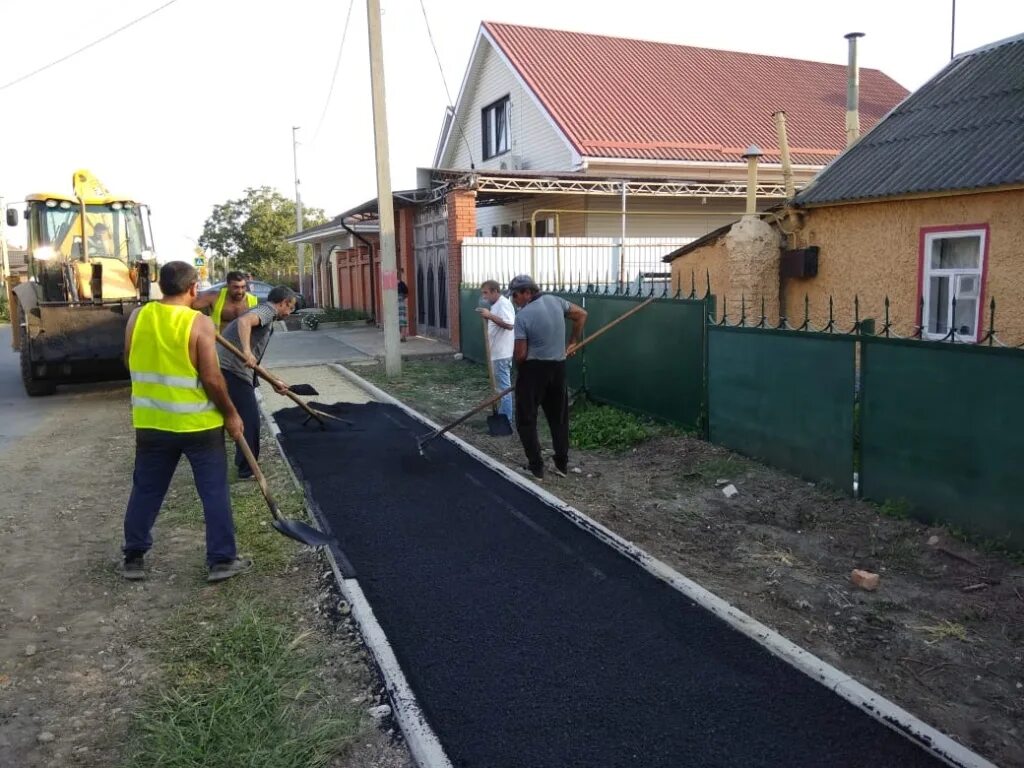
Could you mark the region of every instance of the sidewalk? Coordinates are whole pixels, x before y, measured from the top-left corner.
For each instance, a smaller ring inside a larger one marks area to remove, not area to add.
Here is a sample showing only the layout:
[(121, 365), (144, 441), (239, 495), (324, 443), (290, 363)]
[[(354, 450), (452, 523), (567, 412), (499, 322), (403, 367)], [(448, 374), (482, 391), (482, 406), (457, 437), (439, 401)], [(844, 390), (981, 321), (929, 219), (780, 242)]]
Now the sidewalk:
[[(384, 358), (383, 329), (374, 326), (358, 324), (344, 327), (311, 331), (276, 332), (272, 337), (263, 362), (266, 367), (281, 367), (364, 361)], [(399, 346), (403, 358), (454, 354), (456, 350), (446, 343), (422, 337), (411, 337)]]

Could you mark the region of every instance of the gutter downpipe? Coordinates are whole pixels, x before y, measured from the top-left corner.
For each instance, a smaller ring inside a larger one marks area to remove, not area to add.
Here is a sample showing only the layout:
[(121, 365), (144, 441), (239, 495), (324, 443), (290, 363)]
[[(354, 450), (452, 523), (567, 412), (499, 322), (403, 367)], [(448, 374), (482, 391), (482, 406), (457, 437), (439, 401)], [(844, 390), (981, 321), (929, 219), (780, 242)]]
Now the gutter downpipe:
[(376, 312), (376, 279), (375, 250), (373, 244), (353, 230), (343, 220), (340, 225), (354, 238), (366, 245), (368, 249), (370, 262), (370, 287), (371, 291), (370, 312), (370, 319), (375, 325), (377, 321)]

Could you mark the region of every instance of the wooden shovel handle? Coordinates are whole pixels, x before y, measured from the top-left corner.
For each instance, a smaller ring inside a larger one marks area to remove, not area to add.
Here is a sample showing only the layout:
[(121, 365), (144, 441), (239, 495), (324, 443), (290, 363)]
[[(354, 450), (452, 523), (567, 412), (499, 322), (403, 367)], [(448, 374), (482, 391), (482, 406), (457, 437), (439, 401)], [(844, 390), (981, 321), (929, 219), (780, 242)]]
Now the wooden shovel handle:
[[(283, 394), (294, 402), (310, 416), (322, 424), (324, 423), (322, 417), (315, 410), (310, 407), (298, 396), (286, 388)], [(216, 333), (216, 338), (219, 343), (233, 354), (240, 360), (244, 362), (246, 359), (244, 353), (220, 334)], [(284, 382), (271, 376), (263, 367), (257, 364), (253, 368), (255, 373), (273, 386), (279, 383), (284, 384)]]
[(272, 496), (265, 478), (252, 451), (243, 437), (235, 441), (238, 447), (245, 457), (248, 464), (258, 484), (271, 513), (274, 518), (280, 520), (281, 516), (277, 503)]

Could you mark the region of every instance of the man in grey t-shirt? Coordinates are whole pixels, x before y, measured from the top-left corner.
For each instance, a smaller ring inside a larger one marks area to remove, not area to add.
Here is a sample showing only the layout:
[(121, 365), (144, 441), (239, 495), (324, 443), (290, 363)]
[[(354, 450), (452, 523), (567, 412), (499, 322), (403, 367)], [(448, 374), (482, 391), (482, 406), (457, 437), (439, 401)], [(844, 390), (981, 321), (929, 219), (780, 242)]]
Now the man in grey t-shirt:
[[(267, 301), (259, 304), (234, 320), (223, 331), (223, 337), (244, 353), (247, 358), (244, 362), (224, 347), (218, 346), (220, 366), (226, 380), (230, 398), (243, 419), (245, 439), (254, 456), (258, 459), (260, 438), (260, 415), (255, 395), (256, 377), (253, 369), (261, 361), (273, 332), (273, 322), (288, 317), (295, 309), (296, 293), (286, 286), (277, 286), (270, 291)], [(244, 479), (253, 476), (242, 450), (236, 449), (235, 461), (239, 477)], [(283, 392), (285, 388), (282, 383), (275, 386), (276, 391)]]
[[(544, 466), (537, 431), (537, 410), (542, 408), (552, 433), (555, 473), (565, 477), (568, 467), (569, 429), (568, 394), (566, 386), (565, 359), (574, 353), (576, 344), (581, 341), (587, 314), (582, 308), (558, 297), (542, 293), (529, 275), (519, 275), (508, 284), (513, 303), (519, 308), (514, 325), (514, 359), (518, 369), (515, 386), (516, 425), (528, 462), (528, 468), (535, 477), (544, 478)], [(567, 346), (565, 318), (572, 320), (572, 332)]]

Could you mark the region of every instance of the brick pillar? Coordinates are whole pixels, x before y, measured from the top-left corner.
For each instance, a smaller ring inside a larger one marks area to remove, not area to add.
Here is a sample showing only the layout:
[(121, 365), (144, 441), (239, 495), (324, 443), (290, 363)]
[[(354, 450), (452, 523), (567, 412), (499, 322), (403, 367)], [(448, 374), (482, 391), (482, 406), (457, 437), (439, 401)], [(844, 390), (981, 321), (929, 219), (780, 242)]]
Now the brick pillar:
[(462, 257), (461, 250), (463, 238), (475, 236), (476, 224), (476, 192), (472, 190), (457, 189), (450, 192), (446, 198), (448, 221), (448, 259), (447, 270), (448, 296), (448, 319), (452, 346), (461, 350), (461, 343), (459, 330), (460, 290), (462, 279)]

